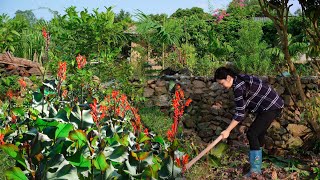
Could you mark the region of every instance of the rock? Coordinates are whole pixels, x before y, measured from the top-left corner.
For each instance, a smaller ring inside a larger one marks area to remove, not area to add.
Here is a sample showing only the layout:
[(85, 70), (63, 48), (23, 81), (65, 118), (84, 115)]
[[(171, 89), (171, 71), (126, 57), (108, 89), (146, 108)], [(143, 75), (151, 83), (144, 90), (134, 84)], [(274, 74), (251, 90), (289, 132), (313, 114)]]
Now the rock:
[(165, 86), (161, 86), (159, 87), (155, 87), (155, 91), (157, 95), (167, 94), (168, 92)]
[(147, 84), (151, 84), (155, 83), (156, 80), (154, 79), (150, 79), (152, 80), (148, 80), (147, 83)]
[(275, 91), (280, 95), (281, 95), (285, 92), (285, 88), (282, 86), (278, 85), (274, 87)]
[(166, 85), (166, 81), (162, 80), (157, 80), (156, 85), (157, 86), (159, 87), (164, 86)]
[(286, 95), (283, 97), (285, 106), (293, 106), (294, 104), (294, 103), (291, 97), (289, 96), (291, 95)]
[(289, 149), (301, 147), (303, 144), (303, 142), (301, 138), (299, 137), (294, 137), (292, 136), (286, 143), (287, 148), (289, 148)]
[(156, 84), (151, 84), (150, 86), (151, 88), (155, 88), (156, 86)]
[(270, 129), (276, 129), (276, 130), (281, 128), (281, 126), (279, 122), (277, 121), (273, 121), (270, 126)]
[(204, 88), (206, 85), (203, 81), (195, 80), (194, 79), (193, 83), (192, 83), (195, 89), (200, 88)]
[(203, 131), (201, 130), (206, 129), (210, 126), (211, 122), (200, 122), (202, 123), (197, 123), (197, 128), (200, 130), (198, 131)]
[(213, 120), (214, 118), (214, 116), (210, 115), (205, 115), (204, 117), (203, 115), (202, 122), (209, 122)]
[(187, 118), (183, 120), (184, 127), (189, 128), (195, 128), (196, 126), (194, 122), (191, 118)]
[(144, 91), (143, 96), (147, 98), (152, 97), (154, 93), (154, 89), (150, 88), (145, 88)]
[(300, 137), (305, 135), (309, 133), (310, 132), (312, 131), (307, 127), (305, 125), (293, 124), (289, 124), (287, 127), (287, 129), (290, 133), (291, 134), (295, 137)]
[(193, 93), (196, 94), (202, 94), (203, 93), (203, 89), (201, 88), (197, 88), (199, 89), (194, 89)]
[(169, 96), (165, 94), (166, 95), (161, 95), (156, 97), (154, 100), (156, 106), (165, 107), (171, 106), (170, 105), (169, 100)]
[(212, 86), (209, 86), (209, 89), (213, 91), (216, 91), (222, 89), (221, 85), (219, 83), (215, 82), (210, 85)]
[(211, 137), (216, 134), (215, 133), (212, 129), (206, 128), (208, 129), (203, 129), (198, 132), (198, 135), (202, 138), (206, 138)]
[(274, 146), (274, 141), (272, 140), (273, 139), (267, 136), (265, 138), (265, 148), (268, 149), (272, 149)]

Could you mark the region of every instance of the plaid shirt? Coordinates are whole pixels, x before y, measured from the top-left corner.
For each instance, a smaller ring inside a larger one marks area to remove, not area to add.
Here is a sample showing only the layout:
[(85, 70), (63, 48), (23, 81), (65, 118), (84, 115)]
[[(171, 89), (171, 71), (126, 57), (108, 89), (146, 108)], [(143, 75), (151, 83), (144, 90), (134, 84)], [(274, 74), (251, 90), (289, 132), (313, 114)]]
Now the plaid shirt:
[(233, 83), (234, 98), (236, 106), (236, 112), (232, 119), (238, 121), (242, 121), (245, 117), (245, 110), (249, 110), (252, 112), (259, 112), (263, 111), (279, 109), (284, 107), (284, 103), (282, 98), (267, 84), (260, 79), (254, 76), (246, 75), (239, 75), (240, 77), (235, 76)]

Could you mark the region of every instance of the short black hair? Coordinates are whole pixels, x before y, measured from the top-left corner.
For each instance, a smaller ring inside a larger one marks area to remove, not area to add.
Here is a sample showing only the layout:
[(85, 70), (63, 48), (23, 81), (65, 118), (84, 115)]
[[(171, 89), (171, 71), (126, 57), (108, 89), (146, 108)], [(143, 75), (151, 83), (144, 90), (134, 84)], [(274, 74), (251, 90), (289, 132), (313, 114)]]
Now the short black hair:
[(237, 73), (233, 70), (229, 68), (223, 67), (221, 67), (217, 69), (214, 74), (214, 78), (213, 81), (216, 82), (218, 80), (226, 79), (228, 75), (234, 78), (237, 76)]

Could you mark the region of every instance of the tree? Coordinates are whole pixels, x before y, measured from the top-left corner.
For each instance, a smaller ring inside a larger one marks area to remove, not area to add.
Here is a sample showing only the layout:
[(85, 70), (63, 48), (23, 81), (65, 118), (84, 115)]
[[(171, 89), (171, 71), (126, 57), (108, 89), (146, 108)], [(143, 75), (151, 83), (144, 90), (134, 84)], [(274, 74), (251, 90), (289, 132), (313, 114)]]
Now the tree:
[(148, 58), (149, 56), (149, 48), (151, 44), (155, 44), (160, 43), (162, 47), (162, 65), (164, 70), (165, 48), (171, 45), (175, 45), (179, 44), (179, 41), (181, 37), (181, 34), (179, 30), (183, 30), (181, 29), (183, 28), (178, 26), (182, 24), (173, 19), (166, 22), (166, 20), (163, 20), (163, 24), (158, 23), (160, 22), (155, 21), (149, 16), (141, 12), (137, 14), (139, 21), (139, 22), (137, 26), (137, 30), (138, 32), (146, 42), (148, 47)]
[(299, 2), (302, 8), (302, 13), (304, 21), (306, 24), (305, 28), (310, 42), (308, 55), (314, 60), (310, 63), (312, 64), (315, 71), (319, 73), (320, 71), (320, 65), (319, 60), (315, 60), (320, 56), (320, 31), (319, 27), (320, 11), (320, 0), (309, 1), (305, 0), (299, 0)]
[(15, 12), (15, 16), (17, 17), (21, 16), (25, 18), (30, 24), (32, 24), (36, 23), (37, 20), (33, 12), (31, 11), (33, 10), (26, 10), (24, 11), (18, 10)]
[(207, 13), (204, 12), (202, 8), (196, 7), (194, 7), (190, 9), (186, 8), (188, 9), (182, 9), (180, 8), (169, 17), (172, 18), (180, 18), (180, 19), (185, 17), (196, 16), (200, 19), (206, 20), (210, 19), (211, 15)]
[(264, 15), (270, 18), (273, 22), (277, 30), (278, 36), (279, 34), (281, 44), (281, 48), (284, 54), (284, 58), (290, 69), (290, 71), (295, 78), (296, 80), (296, 85), (300, 96), (303, 103), (306, 101), (306, 97), (301, 84), (301, 80), (291, 59), (291, 56), (289, 52), (288, 28), (288, 22), (289, 10), (292, 5), (293, 4), (289, 5), (289, 0), (259, 0), (259, 4)]

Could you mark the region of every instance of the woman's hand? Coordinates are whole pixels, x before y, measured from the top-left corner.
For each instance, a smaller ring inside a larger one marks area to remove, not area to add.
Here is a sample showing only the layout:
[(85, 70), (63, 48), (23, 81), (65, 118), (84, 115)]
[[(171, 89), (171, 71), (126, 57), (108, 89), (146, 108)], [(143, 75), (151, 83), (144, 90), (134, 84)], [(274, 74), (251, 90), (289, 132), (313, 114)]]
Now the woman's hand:
[(229, 137), (230, 133), (230, 131), (229, 130), (225, 130), (221, 132), (222, 137), (223, 139), (227, 139)]

